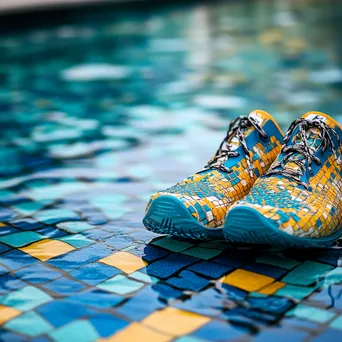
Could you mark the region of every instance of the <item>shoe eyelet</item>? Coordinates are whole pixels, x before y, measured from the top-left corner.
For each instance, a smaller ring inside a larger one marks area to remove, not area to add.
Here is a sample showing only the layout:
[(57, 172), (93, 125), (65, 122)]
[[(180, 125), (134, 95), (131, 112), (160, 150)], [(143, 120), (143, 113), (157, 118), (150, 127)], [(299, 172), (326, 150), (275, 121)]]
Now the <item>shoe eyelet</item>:
[(259, 134), (260, 139), (264, 142), (269, 142), (270, 138), (269, 135), (267, 135), (264, 137), (263, 135)]

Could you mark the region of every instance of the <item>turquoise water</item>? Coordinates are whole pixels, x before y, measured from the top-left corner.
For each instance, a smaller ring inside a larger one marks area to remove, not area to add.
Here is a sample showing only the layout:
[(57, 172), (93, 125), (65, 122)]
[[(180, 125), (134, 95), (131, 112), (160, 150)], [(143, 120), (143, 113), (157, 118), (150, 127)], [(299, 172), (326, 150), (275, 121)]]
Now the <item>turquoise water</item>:
[[(158, 237), (144, 230), (141, 222), (146, 202), (151, 194), (172, 184), (201, 169), (216, 150), (232, 118), (259, 107), (273, 114), (285, 130), (292, 121), (309, 110), (322, 110), (342, 122), (341, 26), (342, 6), (336, 2), (304, 1), (293, 3), (285, 1), (233, 1), (224, 3), (176, 5), (159, 8), (75, 11), (59, 19), (61, 24), (0, 34), (0, 223), (0, 341), (92, 341), (113, 336), (114, 341), (139, 340), (144, 332), (150, 341), (263, 340), (323, 341), (342, 339), (342, 277), (340, 245), (322, 251), (277, 253), (235, 249), (226, 244), (182, 241), (166, 237)], [(237, 271), (242, 274), (238, 285), (225, 283), (225, 276)], [(257, 283), (250, 291), (248, 274)], [(275, 287), (264, 291), (273, 282)]]

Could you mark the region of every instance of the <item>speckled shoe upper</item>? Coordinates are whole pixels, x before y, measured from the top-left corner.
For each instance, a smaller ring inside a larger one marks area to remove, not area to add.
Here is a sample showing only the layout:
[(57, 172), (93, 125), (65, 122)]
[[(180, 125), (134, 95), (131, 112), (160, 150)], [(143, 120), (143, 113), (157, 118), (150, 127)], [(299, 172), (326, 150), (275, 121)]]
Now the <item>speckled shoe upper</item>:
[(223, 226), (227, 212), (232, 204), (246, 196), (257, 179), (267, 171), (280, 152), (283, 139), (283, 134), (280, 128), (271, 115), (259, 110), (255, 110), (247, 117), (239, 117), (231, 123), (226, 136), (215, 156), (211, 159), (203, 170), (189, 177), (170, 188), (152, 195), (146, 209), (146, 213), (154, 200), (161, 195), (170, 195), (182, 202), (196, 220), (208, 228), (214, 228)]
[(280, 230), (297, 237), (313, 238), (328, 237), (338, 232), (342, 227), (342, 127), (333, 119), (324, 113), (312, 112), (306, 114), (292, 125), (285, 139), (285, 144), (277, 160), (267, 173), (262, 177), (258, 179), (248, 195), (242, 200), (235, 204), (231, 209), (245, 206), (253, 208), (278, 226)]

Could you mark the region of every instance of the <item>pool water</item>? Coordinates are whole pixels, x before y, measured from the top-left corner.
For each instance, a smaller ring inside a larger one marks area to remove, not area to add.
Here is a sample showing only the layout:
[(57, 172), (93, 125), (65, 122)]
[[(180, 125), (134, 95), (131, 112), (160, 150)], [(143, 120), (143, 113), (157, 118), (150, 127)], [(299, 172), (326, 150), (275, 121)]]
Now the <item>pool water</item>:
[[(152, 8), (111, 8), (70, 12), (67, 18), (61, 17), (59, 23), (28, 30), (2, 33), (0, 40), (0, 341), (127, 341), (178, 342), (247, 340), (266, 341), (337, 341), (342, 339), (342, 281), (341, 242), (329, 249), (310, 251), (288, 251), (252, 250), (230, 246), (223, 242), (186, 241), (153, 234), (145, 230), (141, 222), (146, 202), (151, 194), (172, 184), (201, 169), (218, 147), (232, 118), (258, 108), (271, 112), (285, 130), (293, 120), (310, 110), (320, 110), (328, 113), (342, 123), (342, 93), (341, 42), (342, 4), (334, 1), (258, 1), (203, 2)], [(234, 273), (234, 283), (227, 276)]]

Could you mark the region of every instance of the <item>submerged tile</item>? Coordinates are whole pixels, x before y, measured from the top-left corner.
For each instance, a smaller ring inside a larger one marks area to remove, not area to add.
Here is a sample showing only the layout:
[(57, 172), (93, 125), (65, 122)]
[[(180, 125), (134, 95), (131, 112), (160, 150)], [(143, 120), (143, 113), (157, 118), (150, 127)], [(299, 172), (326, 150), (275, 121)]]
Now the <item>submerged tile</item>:
[(135, 292), (143, 287), (144, 285), (143, 283), (128, 279), (128, 278), (122, 275), (117, 275), (112, 278), (111, 278), (104, 282), (97, 285), (98, 288), (106, 291), (113, 292), (120, 295), (126, 295)]
[(32, 337), (38, 336), (39, 335), (44, 334), (52, 330), (53, 330), (53, 326), (50, 324), (34, 311), (31, 311), (19, 316), (8, 322), (5, 326), (5, 328), (9, 329), (15, 332)]
[(60, 342), (72, 342), (76, 341), (81, 342), (89, 342), (96, 341), (99, 337), (98, 333), (92, 325), (88, 321), (84, 320), (78, 320), (63, 326), (56, 330), (49, 333), (49, 335), (53, 341)]
[(311, 261), (305, 261), (294, 269), (282, 279), (282, 282), (292, 284), (294, 285), (307, 286), (314, 284), (322, 278), (328, 272), (334, 268), (329, 265), (324, 264)]

